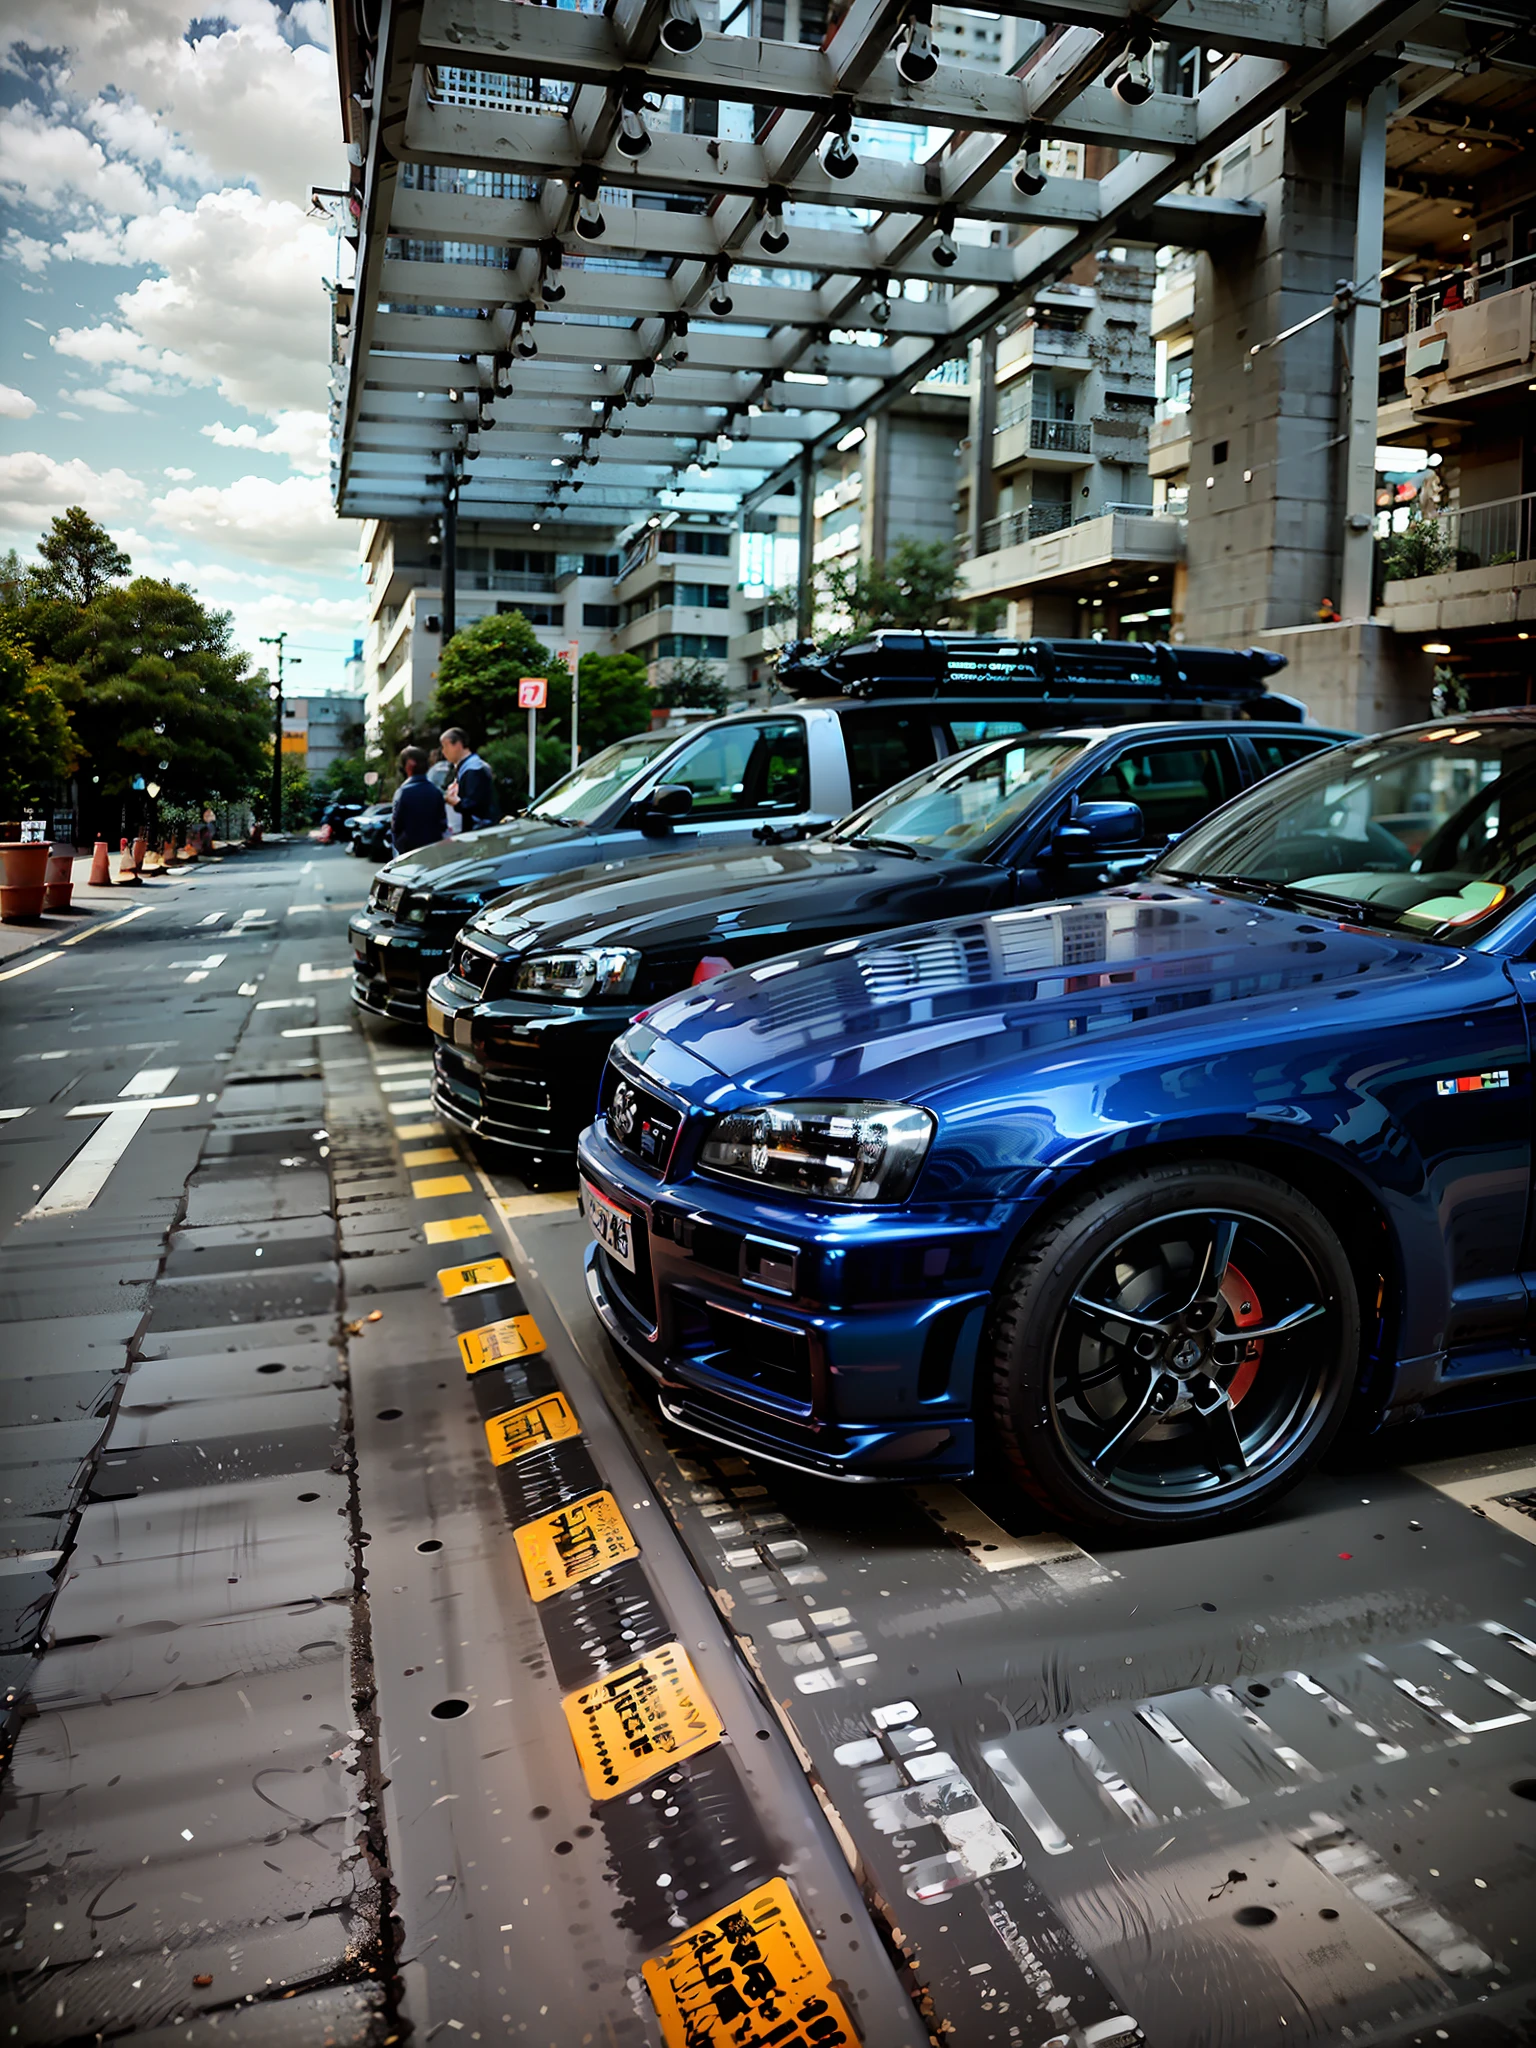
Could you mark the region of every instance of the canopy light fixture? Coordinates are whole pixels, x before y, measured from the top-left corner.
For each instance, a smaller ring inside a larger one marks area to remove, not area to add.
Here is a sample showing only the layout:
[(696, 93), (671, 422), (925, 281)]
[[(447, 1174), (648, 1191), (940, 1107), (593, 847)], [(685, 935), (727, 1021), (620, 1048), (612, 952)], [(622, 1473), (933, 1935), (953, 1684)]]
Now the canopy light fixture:
[(566, 288), (557, 276), (563, 265), (563, 248), (558, 238), (550, 237), (541, 246), (541, 276), (540, 285), (541, 295), (546, 304), (557, 304), (565, 299)]
[(651, 147), (652, 138), (643, 118), (644, 99), (642, 87), (630, 86), (623, 91), (619, 133), (616, 139), (616, 146), (620, 154), (632, 160), (643, 156)]
[(599, 173), (591, 167), (584, 167), (573, 182), (573, 189), (577, 199), (575, 230), (578, 237), (586, 241), (597, 241), (604, 235), (606, 223), (597, 202), (600, 185)]
[(776, 255), (783, 253), (788, 246), (789, 237), (784, 225), (783, 209), (788, 197), (785, 189), (778, 185), (769, 185), (764, 200), (764, 219), (759, 241), (766, 252)]
[(859, 160), (851, 145), (850, 136), (852, 121), (851, 109), (845, 106), (835, 111), (829, 123), (822, 156), (823, 168), (831, 178), (844, 180), (854, 175), (858, 168)]
[(1014, 187), (1022, 195), (1028, 197), (1038, 196), (1044, 189), (1046, 179), (1041, 160), (1041, 137), (1038, 130), (1032, 127), (1025, 131), (1023, 152), (1015, 166), (1012, 176)]
[(668, 0), (667, 12), (659, 33), (661, 43), (674, 54), (688, 54), (697, 49), (702, 40), (703, 32), (694, 0)]
[(939, 60), (932, 33), (932, 7), (925, 0), (914, 6), (897, 42), (896, 57), (898, 73), (909, 84), (927, 83), (935, 75)]
[(1151, 39), (1145, 35), (1136, 35), (1131, 40), (1124, 66), (1114, 82), (1113, 89), (1122, 102), (1130, 106), (1144, 105), (1152, 96), (1154, 88), (1150, 61)]
[(655, 363), (653, 359), (644, 359), (636, 365), (629, 387), (630, 394), (638, 406), (647, 406), (655, 399), (653, 378)]
[(957, 260), (958, 250), (954, 237), (955, 217), (954, 209), (946, 207), (938, 210), (935, 216), (935, 223), (940, 233), (933, 251), (934, 261), (944, 268), (952, 267)]
[(709, 310), (716, 315), (722, 317), (729, 315), (733, 309), (733, 300), (726, 288), (731, 269), (731, 259), (722, 254), (715, 260), (715, 282), (708, 299)]

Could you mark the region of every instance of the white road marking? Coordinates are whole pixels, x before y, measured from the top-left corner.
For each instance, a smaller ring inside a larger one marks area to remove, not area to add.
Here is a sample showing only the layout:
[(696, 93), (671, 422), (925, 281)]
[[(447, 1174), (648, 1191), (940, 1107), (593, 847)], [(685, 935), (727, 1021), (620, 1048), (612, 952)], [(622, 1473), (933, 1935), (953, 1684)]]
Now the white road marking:
[(1526, 1494), (1536, 1487), (1536, 1465), (1530, 1445), (1463, 1458), (1441, 1461), (1407, 1468), (1408, 1474), (1528, 1542), (1536, 1543), (1536, 1521), (1508, 1496)]
[(323, 903), (303, 903), (287, 906), (286, 915), (290, 916), (320, 911), (328, 907)]
[(83, 1210), (92, 1205), (125, 1149), (154, 1110), (195, 1107), (203, 1101), (199, 1093), (167, 1097), (156, 1092), (175, 1078), (177, 1067), (142, 1070), (126, 1084), (117, 1101), (74, 1107), (65, 1113), (71, 1118), (98, 1116), (104, 1120), (22, 1220)]
[(247, 982), (240, 985), (237, 993), (242, 996), (252, 996), (258, 992), (258, 982)]
[(31, 955), (16, 966), (0, 972), (0, 982), (7, 981), (60, 958), (63, 954), (54, 951)]
[(350, 979), (353, 970), (346, 967), (317, 969), (309, 963), (302, 963), (298, 970), (298, 980), (300, 984)]
[(432, 1071), (433, 1061), (429, 1058), (419, 1060), (375, 1066), (375, 1073), (382, 1078), (390, 1076), (427, 1072)]
[(332, 1025), (289, 1028), (282, 1031), (281, 1036), (290, 1039), (310, 1036), (351, 1034), (354, 1027), (349, 1024)]
[(423, 1068), (408, 1076), (398, 1079), (381, 1081), (380, 1085), (383, 1092), (389, 1094), (418, 1089), (432, 1069)]
[(269, 1011), (297, 1007), (313, 1006), (317, 999), (313, 997), (299, 997), (287, 999), (270, 999), (259, 1002), (256, 1006), (257, 1011)]
[(226, 911), (218, 910), (210, 913), (200, 920), (200, 925), (205, 927), (215, 924), (226, 915)]
[(0, 1110), (0, 1122), (9, 1122), (23, 1117), (30, 1112), (28, 1107)]
[(391, 1114), (397, 1117), (422, 1115), (436, 1112), (436, 1104), (430, 1099), (409, 1101), (392, 1101), (388, 1104)]

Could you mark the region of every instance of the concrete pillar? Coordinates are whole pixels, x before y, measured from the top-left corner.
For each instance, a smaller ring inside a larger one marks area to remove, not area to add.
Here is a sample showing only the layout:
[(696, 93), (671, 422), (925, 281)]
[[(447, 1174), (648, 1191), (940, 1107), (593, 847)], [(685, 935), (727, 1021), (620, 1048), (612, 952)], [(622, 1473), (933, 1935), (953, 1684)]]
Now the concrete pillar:
[(866, 438), (859, 451), (862, 462), (862, 482), (860, 502), (860, 559), (867, 564), (883, 561), (887, 552), (888, 542), (891, 447), (894, 423), (888, 415), (880, 415), (868, 420)]
[(1324, 598), (1339, 602), (1341, 563), (1341, 350), (1337, 319), (1330, 315), (1273, 347), (1273, 338), (1329, 305), (1338, 282), (1353, 275), (1357, 221), (1355, 164), (1346, 99), (1319, 96), (1300, 117), (1277, 113), (1221, 161), (1222, 196), (1254, 198), (1265, 207), (1265, 221), (1252, 240), (1199, 260), (1196, 276), (1185, 636), (1189, 641), (1244, 645), (1266, 631), (1313, 623)]
[(814, 510), (816, 465), (813, 453), (807, 448), (801, 454), (799, 467), (796, 632), (800, 639), (810, 638), (814, 630), (814, 543), (815, 533)]
[(1357, 168), (1357, 208), (1352, 274), (1357, 296), (1348, 318), (1344, 461), (1339, 608), (1344, 620), (1368, 620), (1373, 608), (1375, 477), (1379, 374), (1381, 271), (1383, 259), (1386, 121), (1392, 89), (1384, 83), (1351, 108), (1352, 152)]
[(968, 553), (973, 560), (987, 552), (983, 537), (985, 527), (996, 515), (996, 485), (992, 459), (992, 446), (996, 420), (997, 384), (996, 380), (997, 340), (995, 328), (989, 326), (972, 347), (970, 367), (971, 389), (968, 427), (969, 442)]

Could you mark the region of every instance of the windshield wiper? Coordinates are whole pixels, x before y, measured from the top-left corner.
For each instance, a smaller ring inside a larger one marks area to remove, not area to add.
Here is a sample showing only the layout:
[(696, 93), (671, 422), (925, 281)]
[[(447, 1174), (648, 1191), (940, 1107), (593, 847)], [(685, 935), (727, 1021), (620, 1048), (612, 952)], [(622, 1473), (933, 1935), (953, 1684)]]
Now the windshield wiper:
[(542, 812), (534, 808), (525, 808), (518, 816), (527, 818), (540, 823), (552, 823), (573, 829), (583, 829), (583, 820), (559, 814)]
[(1400, 917), (1381, 906), (1290, 883), (1242, 875), (1228, 875), (1209, 873), (1189, 874), (1167, 868), (1163, 872), (1176, 880), (1248, 896), (1263, 906), (1277, 906), (1314, 912), (1357, 923), (1391, 929), (1400, 927)]
[(863, 834), (858, 834), (843, 843), (862, 846), (914, 859), (925, 858), (916, 848), (905, 842)]

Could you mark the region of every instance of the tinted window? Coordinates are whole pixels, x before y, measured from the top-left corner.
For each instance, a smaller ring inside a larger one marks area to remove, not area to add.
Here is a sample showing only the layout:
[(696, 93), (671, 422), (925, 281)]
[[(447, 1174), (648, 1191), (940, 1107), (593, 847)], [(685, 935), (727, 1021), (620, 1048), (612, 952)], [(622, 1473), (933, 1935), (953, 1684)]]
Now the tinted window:
[(1139, 804), (1148, 829), (1147, 844), (1156, 844), (1191, 827), (1234, 792), (1235, 780), (1230, 754), (1224, 743), (1205, 745), (1151, 745), (1127, 751), (1109, 767), (1084, 784), (1078, 794), (1085, 801), (1127, 801)]
[(702, 822), (718, 817), (795, 812), (809, 808), (809, 777), (805, 729), (800, 719), (727, 726), (701, 736), (666, 770), (665, 782), (688, 786), (695, 796), (691, 817)]
[(1079, 740), (1031, 738), (972, 752), (892, 791), (837, 829), (836, 838), (899, 843), (936, 852), (981, 859), (1012, 832), (1022, 816), (1051, 783), (1082, 756), (1085, 744)]
[(1261, 775), (1269, 775), (1332, 744), (1315, 736), (1308, 738), (1300, 735), (1260, 736), (1249, 734), (1248, 738), (1258, 757)]
[(910, 775), (932, 764), (937, 758), (932, 714), (873, 710), (849, 714), (841, 720), (848, 756), (853, 806), (858, 807)]
[(671, 736), (663, 733), (642, 734), (610, 746), (584, 762), (539, 798), (532, 811), (535, 816), (556, 817), (584, 822), (597, 816), (641, 771), (653, 757), (674, 742)]
[(949, 719), (947, 724), (952, 750), (958, 752), (993, 739), (1002, 738), (1023, 732), (1025, 728), (1022, 720), (985, 718)]

